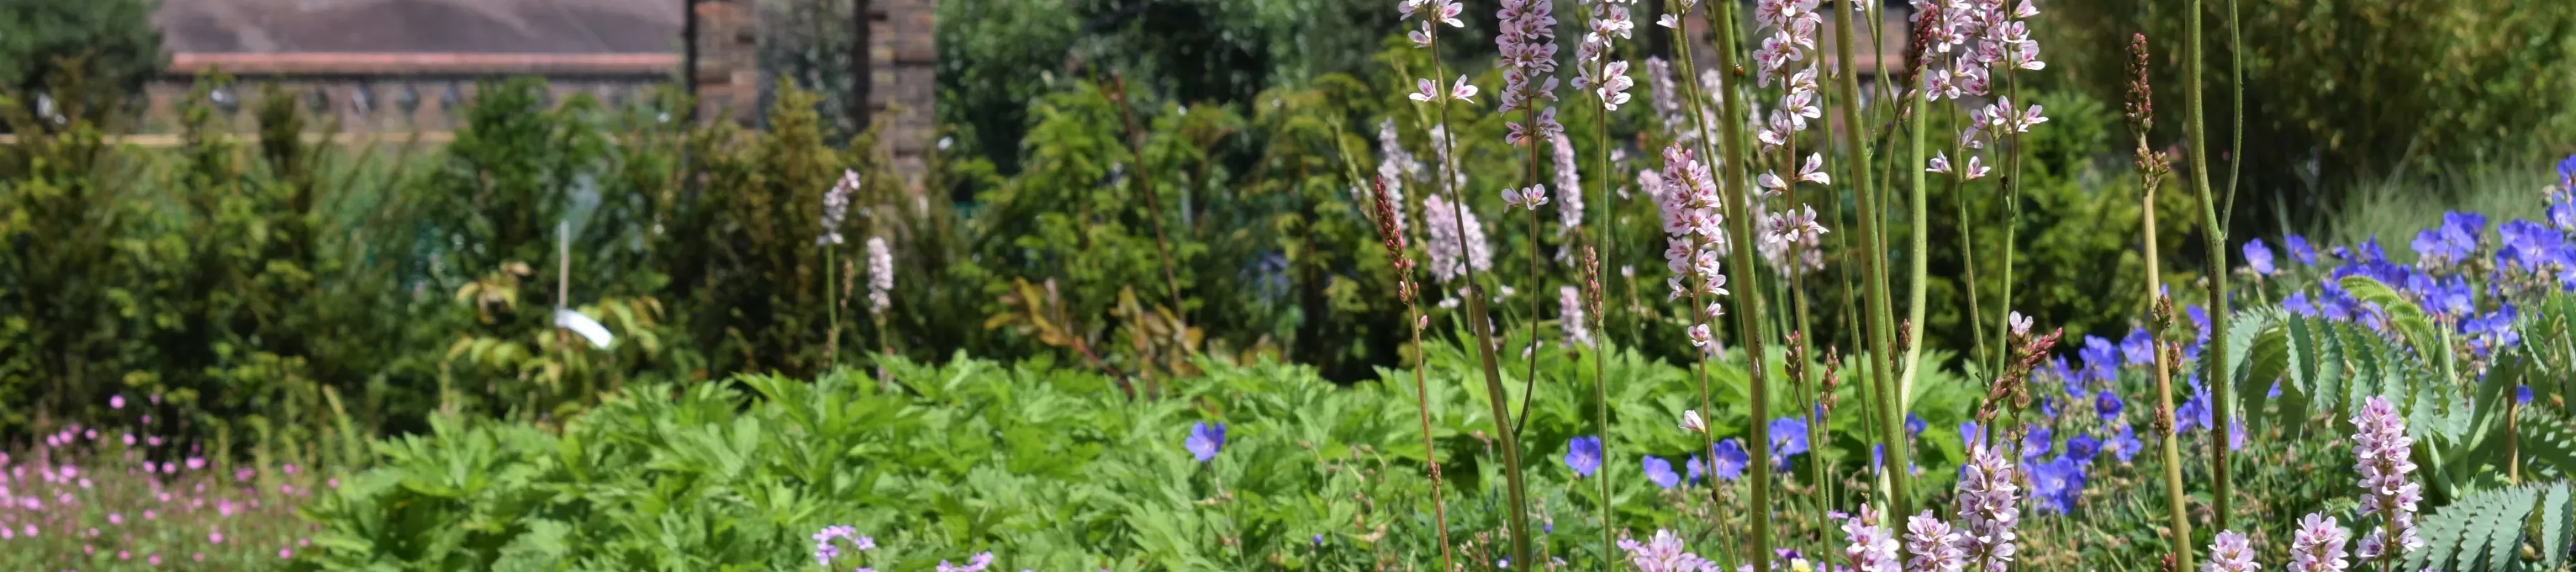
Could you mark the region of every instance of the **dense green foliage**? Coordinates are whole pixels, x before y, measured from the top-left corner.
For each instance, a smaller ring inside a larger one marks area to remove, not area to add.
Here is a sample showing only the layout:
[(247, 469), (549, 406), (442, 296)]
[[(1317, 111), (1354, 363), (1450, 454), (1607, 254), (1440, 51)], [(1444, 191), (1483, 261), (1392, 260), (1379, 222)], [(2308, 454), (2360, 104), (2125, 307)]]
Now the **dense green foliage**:
[[(868, 566), (912, 570), (990, 549), (1009, 568), (1117, 570), (1418, 567), (1435, 547), (1412, 374), (1400, 370), (1346, 388), (1322, 381), (1307, 367), (1202, 362), (1206, 375), (1171, 380), (1169, 400), (1129, 402), (1107, 376), (1035, 362), (1008, 366), (960, 357), (941, 366), (891, 361), (880, 382), (857, 370), (835, 370), (810, 381), (762, 375), (741, 379), (749, 394), (725, 384), (633, 386), (555, 432), (482, 420), (438, 417), (430, 433), (380, 443), (381, 463), (313, 504), (323, 568), (521, 569), (530, 564), (563, 563), (578, 569), (786, 569), (810, 561), (810, 534), (828, 525), (850, 524), (878, 535)], [(1606, 469), (1624, 526), (1670, 524), (1675, 503), (1706, 501), (1663, 492), (1637, 475), (1635, 453), (1684, 456), (1695, 442), (1668, 427), (1694, 389), (1688, 372), (1623, 353), (1608, 361), (1614, 410), (1627, 421), (1610, 441), (1620, 453)], [(1487, 490), (1496, 478), (1480, 388), (1460, 380), (1471, 358), (1442, 347), (1428, 378), (1433, 431), (1449, 483), (1450, 525), (1461, 538), (1500, 527)], [(1553, 554), (1571, 560), (1596, 558), (1597, 525), (1585, 524), (1598, 496), (1561, 463), (1539, 472), (1548, 484)], [(1567, 440), (1588, 430), (1589, 387), (1542, 384), (1529, 412), (1527, 445), (1535, 459), (1561, 457)], [(1921, 415), (1946, 427), (1962, 419), (1974, 396), (1961, 383), (1942, 377), (1920, 387)], [(1830, 460), (1846, 472), (1864, 461), (1859, 416), (1836, 416)], [(1194, 422), (1226, 424), (1224, 447), (1211, 463), (1196, 462), (1182, 444)], [(1590, 361), (1550, 350), (1541, 364), (1554, 380), (1592, 369)], [(1711, 380), (1727, 403), (1741, 403), (1742, 373), (1722, 370)], [(1741, 430), (1742, 410), (1729, 405), (1711, 423)], [(1946, 474), (1950, 463), (1926, 459), (1927, 474)]]
[[(148, 21), (160, 0), (28, 0), (0, 3), (0, 92), (15, 94), (43, 94), (64, 104), (39, 105), (36, 97), (21, 97), (12, 113), (42, 114), (68, 118), (71, 114), (95, 121), (136, 101), (128, 98), (148, 79), (161, 72), (168, 58), (162, 51), (161, 35)], [(36, 125), (16, 124), (6, 126), (9, 131), (23, 131)], [(53, 129), (67, 126), (47, 120)]]

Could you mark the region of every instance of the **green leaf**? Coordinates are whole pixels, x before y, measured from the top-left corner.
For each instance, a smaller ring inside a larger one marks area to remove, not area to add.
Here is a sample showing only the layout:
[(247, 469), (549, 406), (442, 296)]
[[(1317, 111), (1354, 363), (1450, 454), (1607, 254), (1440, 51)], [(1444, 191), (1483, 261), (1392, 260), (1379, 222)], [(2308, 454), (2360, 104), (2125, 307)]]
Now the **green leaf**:
[(2546, 485), (2547, 491), (2539, 508), (2542, 514), (2540, 542), (2541, 546), (2542, 569), (2555, 570), (2560, 567), (2569, 551), (2570, 516), (2576, 516), (2576, 504), (2571, 504), (2569, 483), (2560, 481)]

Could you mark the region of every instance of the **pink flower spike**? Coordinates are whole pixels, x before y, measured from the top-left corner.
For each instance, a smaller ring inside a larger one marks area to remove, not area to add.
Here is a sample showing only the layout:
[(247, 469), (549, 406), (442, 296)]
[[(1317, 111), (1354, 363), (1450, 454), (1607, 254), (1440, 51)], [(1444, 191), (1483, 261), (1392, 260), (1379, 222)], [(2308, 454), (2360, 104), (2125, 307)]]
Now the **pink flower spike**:
[(120, 394), (112, 396), (109, 402), (111, 409), (122, 409), (125, 404), (125, 398)]
[(1944, 152), (1940, 152), (1936, 151), (1936, 155), (1929, 160), (1929, 164), (1926, 170), (1929, 172), (1947, 174), (1952, 172), (1951, 166)]
[(1674, 15), (1670, 13), (1666, 13), (1658, 18), (1657, 25), (1668, 28), (1678, 29), (1680, 24), (1678, 18)]
[(1455, 1), (1442, 1), (1437, 13), (1434, 17), (1445, 23), (1454, 27), (1464, 28), (1464, 23), (1458, 17), (1464, 10), (1463, 4)]
[(285, 548), (281, 548), (278, 552), (278, 557), (281, 559), (292, 559), (292, 553), (291, 549)]
[(2040, 13), (2031, 0), (2023, 0), (2019, 5), (2015, 12), (2015, 17), (2024, 19), (2034, 17)]
[(209, 533), (208, 540), (210, 544), (223, 544), (224, 536), (219, 530)]

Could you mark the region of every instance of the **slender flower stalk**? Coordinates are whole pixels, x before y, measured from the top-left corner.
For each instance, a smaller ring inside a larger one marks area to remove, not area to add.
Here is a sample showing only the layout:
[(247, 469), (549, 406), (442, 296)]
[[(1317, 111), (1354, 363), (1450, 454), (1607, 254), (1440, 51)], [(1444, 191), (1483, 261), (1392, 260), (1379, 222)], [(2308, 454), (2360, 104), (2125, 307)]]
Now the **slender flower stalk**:
[[(2227, 266), (2227, 234), (2210, 181), (2205, 112), (2201, 90), (2204, 67), (2202, 17), (2186, 18), (2183, 90), (2187, 116), (2185, 129), (2193, 186), (2199, 198), (2206, 221), (2206, 266), (2213, 278), (2206, 281), (2210, 336), (2200, 360), (2215, 404), (2234, 404), (2228, 354), (2230, 321), (2228, 281), (2222, 277)], [(2232, 503), (2228, 439), (2234, 423), (2233, 407), (2227, 406), (2212, 407), (2214, 436), (2210, 441), (2212, 471), (2213, 528), (2226, 530)], [(2185, 14), (2202, 15), (2202, 0), (2187, 0)]]
[(2142, 230), (2147, 278), (2144, 286), (2155, 310), (2154, 326), (2146, 329), (2154, 363), (2153, 370), (2157, 399), (2154, 435), (2159, 438), (2163, 483), (2165, 487), (2172, 553), (2167, 556), (2182, 570), (2192, 570), (2193, 557), (2189, 541), (2192, 536), (2183, 483), (2179, 440), (2175, 434), (2175, 408), (2171, 378), (2173, 353), (2161, 337), (2173, 319), (2170, 300), (2162, 297), (2155, 196), (2169, 170), (2169, 163), (2149, 146), (2147, 138), (2153, 123), (2152, 93), (2147, 78), (2149, 57), (2148, 40), (2142, 33), (2132, 36), (2131, 82), (2126, 114), (2136, 138), (2136, 166), (2142, 175)]
[[(1476, 338), (1477, 351), (1497, 432), (1496, 438), (1505, 471), (1509, 503), (1506, 516), (1515, 561), (1536, 562), (1531, 557), (1527, 510), (1528, 505), (1517, 436), (1513, 434), (1507, 394), (1502, 381), (1485, 296), (1477, 283), (1475, 268), (1471, 265), (1462, 274), (1466, 281), (1469, 329)], [(1421, 29), (1412, 35), (1416, 44), (1431, 51), (1435, 77), (1449, 77), (1439, 57), (1437, 23), (1464, 28), (1458, 17), (1465, 7), (1455, 0), (1405, 0), (1399, 7), (1404, 16), (1423, 15)], [(1461, 242), (1468, 236), (1463, 195), (1453, 178), (1459, 176), (1449, 158), (1456, 156), (1449, 136), (1434, 136), (1443, 159), (1443, 186), (1450, 196), (1451, 224)], [(1423, 93), (1412, 94), (1415, 100), (1435, 104), (1438, 124), (1446, 134), (1450, 101), (1470, 101), (1476, 90), (1461, 75), (1444, 97), (1431, 93), (1436, 85), (1432, 79), (1419, 79)], [(1462, 243), (1459, 250), (1466, 253), (1466, 245)]]
[(1895, 514), (1911, 513), (1910, 495), (1909, 451), (1902, 429), (1903, 405), (1892, 370), (1894, 357), (1886, 350), (1893, 346), (1893, 312), (1888, 288), (1882, 216), (1866, 165), (1870, 163), (1866, 126), (1859, 112), (1857, 72), (1852, 59), (1853, 1), (1836, 2), (1835, 14), (1837, 62), (1841, 78), (1839, 89), (1843, 102), (1844, 135), (1847, 147), (1857, 156), (1849, 173), (1860, 201), (1863, 242), (1867, 247), (1865, 271), (1869, 316), (1866, 326), (1871, 344), (1869, 351), (1872, 382), (1885, 406), (1880, 409), (1881, 444), (1885, 447), (1887, 458), (1890, 506)]
[[(837, 248), (845, 240), (839, 231), (844, 221), (852, 194), (860, 187), (861, 177), (853, 170), (845, 170), (844, 176), (823, 196), (824, 211), (820, 220), (822, 231), (815, 243), (822, 248), (826, 255), (825, 275), (827, 280), (825, 291), (828, 295), (841, 289), (832, 284), (838, 267)], [(837, 363), (838, 336), (841, 330), (838, 319), (839, 299), (834, 303), (826, 305), (828, 325), (825, 348), (826, 367)]]
[[(1759, 317), (1764, 314), (1762, 294), (1758, 288), (1747, 288), (1739, 301), (1741, 311), (1737, 317), (1738, 338), (1744, 348), (1750, 392), (1748, 406), (1751, 440), (1755, 443), (1751, 521), (1754, 537), (1752, 572), (1769, 572), (1770, 560), (1760, 556), (1770, 554), (1772, 540), (1770, 519), (1771, 463), (1759, 461), (1770, 456), (1769, 405), (1764, 339), (1759, 335)], [(1750, 163), (1743, 130), (1731, 126), (1743, 125), (1744, 113), (1736, 76), (1722, 71), (1739, 69), (1733, 49), (1737, 27), (1734, 2), (1717, 2), (1712, 5), (1721, 12), (1712, 25), (1718, 31), (1719, 79), (1719, 120), (1730, 128), (1723, 130), (1726, 147), (1723, 166), (1724, 187), (1738, 192), (1738, 199), (1724, 201), (1733, 231), (1733, 265), (1740, 273), (1752, 269), (1752, 229), (1750, 188), (1744, 184), (1744, 170)], [(1685, 69), (1698, 69), (1685, 58)], [(1689, 46), (1686, 35), (1680, 45)], [(1701, 104), (1694, 95), (1694, 105)]]
[(1417, 407), (1424, 441), (1426, 470), (1430, 478), (1434, 521), (1441, 547), (1442, 570), (1453, 570), (1441, 488), (1443, 480), (1431, 427), (1425, 373), (1428, 360), (1423, 359), (1422, 330), (1427, 324), (1427, 316), (1420, 310), (1418, 285), (1414, 280), (1412, 271), (1414, 263), (1410, 258), (1402, 222), (1401, 198), (1389, 192), (1389, 178), (1382, 173), (1376, 180), (1375, 212), (1382, 243), (1388, 251), (1391, 265), (1397, 276), (1397, 294), (1407, 311), (1407, 326), (1411, 333), (1417, 362), (1412, 369), (1417, 388)]

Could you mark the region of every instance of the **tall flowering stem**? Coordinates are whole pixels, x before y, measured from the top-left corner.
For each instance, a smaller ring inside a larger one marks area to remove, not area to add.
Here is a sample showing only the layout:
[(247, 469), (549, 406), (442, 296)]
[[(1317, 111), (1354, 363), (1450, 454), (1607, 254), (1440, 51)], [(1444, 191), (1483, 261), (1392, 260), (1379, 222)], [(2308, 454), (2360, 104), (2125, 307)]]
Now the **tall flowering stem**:
[(1853, 1), (1835, 2), (1837, 63), (1840, 73), (1839, 91), (1845, 104), (1842, 108), (1846, 144), (1857, 157), (1849, 174), (1855, 181), (1854, 191), (1859, 198), (1863, 240), (1869, 253), (1865, 269), (1869, 315), (1866, 327), (1872, 345), (1869, 352), (1873, 385), (1879, 393), (1881, 440), (1885, 447), (1890, 506), (1894, 514), (1911, 513), (1909, 498), (1910, 480), (1908, 444), (1903, 435), (1903, 405), (1892, 370), (1894, 357), (1886, 350), (1893, 347), (1893, 312), (1888, 288), (1882, 216), (1870, 178), (1866, 126), (1859, 113), (1857, 73), (1852, 61)]
[(1397, 276), (1398, 298), (1407, 308), (1407, 327), (1411, 332), (1417, 359), (1413, 372), (1417, 388), (1417, 406), (1425, 448), (1426, 470), (1431, 482), (1431, 494), (1442, 559), (1442, 570), (1453, 570), (1441, 488), (1443, 478), (1431, 429), (1425, 371), (1427, 360), (1423, 359), (1421, 335), (1428, 318), (1420, 311), (1418, 301), (1419, 289), (1412, 272), (1414, 263), (1409, 257), (1400, 199), (1388, 192), (1387, 176), (1381, 174), (1375, 181), (1375, 212), (1382, 243), (1388, 251), (1391, 265)]
[[(1701, 305), (1702, 286), (1684, 286), (1684, 281), (1724, 281), (1727, 275), (1718, 266), (1716, 252), (1701, 253), (1701, 243), (1724, 240), (1726, 231), (1718, 203), (1726, 202), (1716, 191), (1714, 174), (1696, 158), (1713, 157), (1706, 112), (1697, 81), (1686, 78), (1680, 82), (1696, 138), (1697, 153), (1678, 142), (1666, 149), (1663, 201), (1665, 231), (1671, 236), (1666, 258), (1676, 277), (1673, 288), (1677, 297), (1686, 292), (1692, 302), (1690, 335), (1692, 343), (1702, 350), (1694, 368), (1702, 411), (1714, 411), (1707, 381), (1707, 357), (1718, 350), (1710, 324), (1718, 317)], [(1751, 459), (1768, 459), (1767, 396), (1762, 367), (1751, 367), (1750, 431)], [(1769, 462), (1753, 462), (1752, 505), (1763, 509), (1750, 511), (1755, 537), (1754, 554), (1769, 554)], [(1695, 70), (1685, 16), (1695, 9), (1699, 0), (1668, 0), (1667, 16), (1657, 24), (1668, 28), (1685, 70)], [(1740, 157), (1743, 146), (1740, 129), (1726, 129), (1731, 157)], [(1719, 2), (1730, 10), (1720, 30), (1729, 30), (1718, 46), (1732, 46), (1732, 11), (1728, 3)], [(1721, 97), (1720, 104), (1727, 112), (1719, 121), (1732, 121), (1734, 97)], [(1735, 188), (1742, 189), (1735, 162), (1729, 162), (1727, 171)], [(1715, 450), (1714, 434), (1701, 429), (1704, 450)], [(1730, 50), (1720, 49), (1724, 70), (1735, 70)], [(1755, 572), (1768, 572), (1768, 558), (1751, 558)], [(1748, 268), (1750, 259), (1738, 255), (1735, 268)], [(1708, 487), (1711, 502), (1720, 502), (1718, 487)], [(1760, 347), (1757, 340), (1747, 340), (1748, 351)], [(1759, 296), (1748, 289), (1747, 299)]]
[[(1610, 112), (1629, 97), (1623, 93), (1602, 89), (1593, 92), (1601, 106), (1596, 109), (1597, 173), (1601, 173), (1601, 202), (1598, 245), (1601, 253), (1586, 247), (1583, 267), (1588, 289), (1588, 314), (1604, 332), (1593, 335), (1594, 380), (1596, 399), (1595, 417), (1596, 433), (1603, 436), (1603, 454), (1607, 457), (1610, 435), (1606, 385), (1606, 316), (1602, 302), (1604, 296), (1600, 260), (1613, 254), (1616, 243), (1613, 232), (1616, 207), (1610, 186), (1609, 135)], [(1631, 82), (1624, 73), (1614, 74), (1609, 71), (1607, 34), (1614, 30), (1624, 39), (1633, 27), (1623, 10), (1615, 15), (1603, 10), (1589, 13), (1594, 21), (1586, 25), (1590, 31), (1578, 51), (1584, 78), (1617, 76), (1612, 82)], [(1605, 465), (1599, 479), (1603, 569), (1612, 568), (1613, 532), (1610, 479)], [(1579, 180), (1563, 172), (1559, 172), (1559, 192), (1580, 197)], [(1560, 141), (1561, 171), (1572, 168), (1570, 139), (1560, 133), (1556, 139)], [(1579, 208), (1561, 204), (1560, 212), (1577, 212), (1571, 218), (1579, 218)], [(1600, 49), (1594, 49), (1592, 34), (1602, 38)], [(1624, 71), (1625, 61), (1617, 62)]]
[[(1513, 434), (1507, 393), (1501, 378), (1486, 297), (1477, 281), (1474, 265), (1469, 264), (1464, 272), (1470, 331), (1476, 338), (1477, 353), (1486, 385), (1505, 472), (1508, 498), (1507, 517), (1515, 561), (1534, 562), (1529, 544), (1526, 491), (1517, 436)], [(1399, 7), (1405, 17), (1422, 16), (1420, 29), (1409, 34), (1418, 46), (1429, 49), (1436, 79), (1449, 77), (1439, 55), (1437, 30), (1440, 23), (1463, 28), (1463, 21), (1458, 19), (1465, 6), (1454, 0), (1405, 0)], [(1440, 128), (1447, 134), (1450, 101), (1471, 101), (1476, 89), (1460, 76), (1445, 93), (1438, 89), (1440, 81), (1426, 78), (1416, 81), (1422, 92), (1412, 95), (1417, 102), (1434, 103)], [(1462, 190), (1455, 188), (1455, 166), (1444, 160), (1438, 177), (1451, 197), (1452, 225), (1460, 242), (1468, 237)], [(1435, 136), (1443, 157), (1455, 157), (1451, 136)], [(1460, 244), (1458, 252), (1467, 253), (1470, 245)]]
[(2154, 303), (2154, 326), (2147, 329), (2153, 356), (2157, 404), (2154, 433), (2160, 440), (2160, 455), (2171, 537), (2168, 541), (2177, 570), (2192, 570), (2191, 530), (2182, 478), (2180, 446), (2174, 432), (2175, 410), (2171, 380), (2173, 353), (2161, 338), (2172, 320), (2171, 301), (2162, 296), (2155, 196), (2170, 168), (2166, 161), (2148, 145), (2147, 136), (2152, 126), (2152, 93), (2147, 78), (2149, 57), (2148, 40), (2143, 34), (2134, 34), (2132, 40), (2130, 69), (2132, 73), (2126, 114), (2136, 138), (2136, 167), (2143, 177), (2141, 198), (2147, 294)]
[[(1517, 203), (1526, 209), (1531, 245), (1526, 288), (1530, 295), (1530, 351), (1526, 351), (1527, 368), (1521, 414), (1510, 430), (1517, 434), (1525, 424), (1538, 376), (1538, 355), (1540, 296), (1542, 278), (1540, 274), (1541, 244), (1537, 207), (1547, 202), (1547, 190), (1538, 183), (1539, 141), (1549, 141), (1566, 150), (1561, 126), (1555, 121), (1555, 110), (1540, 103), (1541, 97), (1552, 101), (1558, 81), (1553, 75), (1555, 60), (1552, 1), (1505, 0), (1497, 15), (1501, 25), (1495, 41), (1504, 67), (1505, 86), (1498, 96), (1498, 113), (1523, 111), (1523, 123), (1514, 124), (1506, 139), (1511, 145), (1527, 147), (1526, 180), (1535, 183), (1524, 191), (1505, 190), (1506, 203)], [(1580, 203), (1559, 204), (1560, 213), (1571, 213), (1579, 219)], [(1559, 163), (1559, 178), (1570, 175), (1570, 158)]]
[[(1760, 335), (1759, 317), (1763, 315), (1763, 297), (1758, 288), (1747, 287), (1739, 302), (1742, 307), (1736, 318), (1739, 340), (1744, 347), (1750, 391), (1748, 406), (1751, 439), (1755, 444), (1750, 526), (1755, 530), (1752, 563), (1753, 572), (1769, 572), (1771, 545), (1771, 532), (1769, 503), (1771, 483), (1770, 449), (1769, 412), (1765, 342)], [(1726, 146), (1724, 174), (1727, 188), (1738, 194), (1736, 198), (1724, 201), (1733, 231), (1733, 267), (1743, 273), (1753, 268), (1752, 220), (1749, 213), (1751, 188), (1745, 184), (1743, 170), (1749, 163), (1743, 129), (1733, 127), (1742, 125), (1745, 115), (1739, 87), (1740, 72), (1729, 74), (1726, 70), (1740, 70), (1733, 49), (1737, 25), (1734, 2), (1716, 2), (1712, 5), (1722, 13), (1712, 26), (1719, 32), (1714, 51), (1719, 57), (1720, 121), (1729, 128), (1723, 130)], [(1685, 69), (1698, 69), (1685, 59)], [(1677, 45), (1690, 46), (1686, 39)], [(1701, 104), (1694, 95), (1694, 105)]]
[(2225, 530), (2232, 502), (2228, 440), (2224, 437), (2232, 434), (2233, 414), (2233, 383), (2227, 355), (2230, 319), (2226, 252), (2227, 234), (2210, 181), (2202, 87), (2204, 70), (2202, 0), (2187, 0), (2185, 67), (2183, 92), (2186, 98), (2186, 137), (2193, 185), (2200, 200), (2207, 228), (2206, 267), (2211, 278), (2206, 280), (2210, 334), (2201, 358), (2213, 403), (2212, 411), (2214, 436), (2210, 441), (2212, 470), (2213, 528)]
[[(820, 220), (822, 231), (816, 240), (817, 245), (822, 247), (826, 255), (825, 273), (827, 282), (825, 290), (828, 295), (839, 290), (833, 283), (838, 266), (837, 257), (837, 247), (845, 240), (839, 231), (845, 218), (852, 194), (860, 187), (861, 177), (853, 170), (845, 170), (844, 176), (823, 196), (824, 213)], [(839, 299), (827, 304), (828, 329), (825, 352), (827, 365), (836, 363), (840, 327), (838, 317)]]

